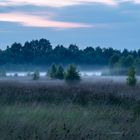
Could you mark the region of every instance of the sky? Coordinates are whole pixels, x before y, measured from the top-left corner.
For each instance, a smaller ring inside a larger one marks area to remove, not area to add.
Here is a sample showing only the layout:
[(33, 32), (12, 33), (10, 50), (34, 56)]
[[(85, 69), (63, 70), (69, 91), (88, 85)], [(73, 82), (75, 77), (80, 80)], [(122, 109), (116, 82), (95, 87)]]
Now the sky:
[(130, 50), (140, 49), (140, 0), (0, 0), (0, 48), (3, 49), (15, 42), (19, 42), (23, 44), (25, 41), (29, 41), (42, 38), (46, 38), (51, 42), (54, 47), (59, 44), (59, 45), (63, 44), (66, 48), (71, 44), (76, 44), (82, 49), (89, 46), (98, 47), (96, 46), (107, 47), (112, 47), (120, 50), (126, 48)]

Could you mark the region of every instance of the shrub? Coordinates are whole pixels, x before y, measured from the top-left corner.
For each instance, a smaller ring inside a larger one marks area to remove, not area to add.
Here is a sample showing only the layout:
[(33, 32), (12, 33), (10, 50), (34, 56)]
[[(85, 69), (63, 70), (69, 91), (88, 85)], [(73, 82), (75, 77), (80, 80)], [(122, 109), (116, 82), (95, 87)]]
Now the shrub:
[(56, 78), (57, 68), (57, 67), (54, 63), (49, 70), (48, 72), (48, 76), (49, 76), (54, 79)]
[(38, 71), (37, 71), (33, 73), (33, 80), (38, 80), (40, 77), (40, 75)]
[(54, 78), (60, 79), (64, 79), (64, 69), (61, 65), (57, 67), (56, 76), (55, 74), (56, 77)]
[(135, 86), (137, 81), (136, 78), (136, 74), (134, 66), (133, 68), (132, 66), (129, 70), (128, 74), (127, 83), (129, 86)]
[(70, 65), (67, 70), (65, 74), (65, 80), (68, 81), (80, 81), (80, 76), (79, 72), (76, 67), (75, 65)]

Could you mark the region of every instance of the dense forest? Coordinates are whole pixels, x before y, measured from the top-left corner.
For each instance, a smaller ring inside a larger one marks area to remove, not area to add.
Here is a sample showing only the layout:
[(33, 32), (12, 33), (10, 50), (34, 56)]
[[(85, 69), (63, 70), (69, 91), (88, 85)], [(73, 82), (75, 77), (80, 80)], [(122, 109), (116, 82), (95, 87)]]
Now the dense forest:
[(0, 50), (0, 65), (11, 64), (22, 64), (43, 65), (49, 65), (53, 63), (66, 65), (72, 63), (79, 65), (103, 66), (108, 66), (112, 68), (119, 67), (123, 68), (127, 68), (133, 65), (137, 68), (140, 68), (140, 49), (137, 51), (127, 51), (129, 50), (125, 49), (122, 51), (111, 48), (107, 48), (95, 47), (97, 48), (89, 47), (84, 48), (86, 49), (81, 49), (76, 45), (71, 44), (69, 47), (64, 47), (63, 45), (59, 45), (55, 47), (52, 46), (49, 40), (43, 39), (39, 39), (41, 40), (32, 40), (31, 42), (27, 42), (23, 45), (19, 43), (13, 43), (9, 48), (9, 46), (4, 50)]

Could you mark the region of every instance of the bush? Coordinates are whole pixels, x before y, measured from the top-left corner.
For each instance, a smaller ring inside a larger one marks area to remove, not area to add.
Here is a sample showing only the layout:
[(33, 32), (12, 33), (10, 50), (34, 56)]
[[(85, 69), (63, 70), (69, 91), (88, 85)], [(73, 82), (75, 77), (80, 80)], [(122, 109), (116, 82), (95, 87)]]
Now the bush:
[(75, 65), (70, 65), (67, 70), (65, 74), (65, 80), (68, 81), (80, 81), (80, 76), (79, 72), (76, 67)]
[(53, 79), (57, 78), (56, 77), (57, 69), (57, 67), (54, 63), (49, 70), (48, 72), (48, 76), (49, 76)]
[(136, 74), (134, 66), (133, 68), (132, 66), (129, 70), (128, 74), (127, 83), (129, 86), (135, 86), (137, 81), (136, 78), (135, 74), (136, 76)]
[(33, 73), (33, 80), (38, 80), (40, 77), (40, 75), (38, 71), (37, 71)]
[(56, 75), (55, 75), (57, 79), (64, 79), (64, 69), (61, 65), (57, 67)]

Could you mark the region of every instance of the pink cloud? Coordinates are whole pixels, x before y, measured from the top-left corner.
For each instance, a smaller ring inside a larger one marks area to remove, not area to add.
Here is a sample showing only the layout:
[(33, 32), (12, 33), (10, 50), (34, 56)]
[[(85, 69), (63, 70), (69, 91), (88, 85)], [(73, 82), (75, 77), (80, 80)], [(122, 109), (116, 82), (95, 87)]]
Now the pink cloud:
[(89, 28), (94, 26), (82, 23), (65, 22), (64, 22), (52, 20), (48, 17), (48, 18), (32, 15), (30, 15), (23, 13), (0, 13), (0, 21), (11, 22), (18, 23), (24, 26), (35, 27), (50, 28)]
[(113, 5), (111, 6), (117, 5), (117, 4), (116, 0), (1, 0), (0, 3), (1, 6), (17, 5), (27, 5), (25, 4), (29, 5), (28, 4), (40, 6), (44, 6), (59, 7), (63, 7), (67, 6), (76, 5), (88, 3), (98, 3), (108, 5)]
[(62, 7), (75, 5), (79, 5), (89, 3), (95, 3), (107, 5), (112, 6), (116, 6), (122, 3), (127, 2), (131, 2), (136, 4), (140, 4), (140, 0), (0, 0), (0, 6), (6, 6), (21, 5), (30, 5), (43, 6), (58, 7), (56, 8)]
[(134, 0), (135, 3), (140, 4), (140, 0)]

